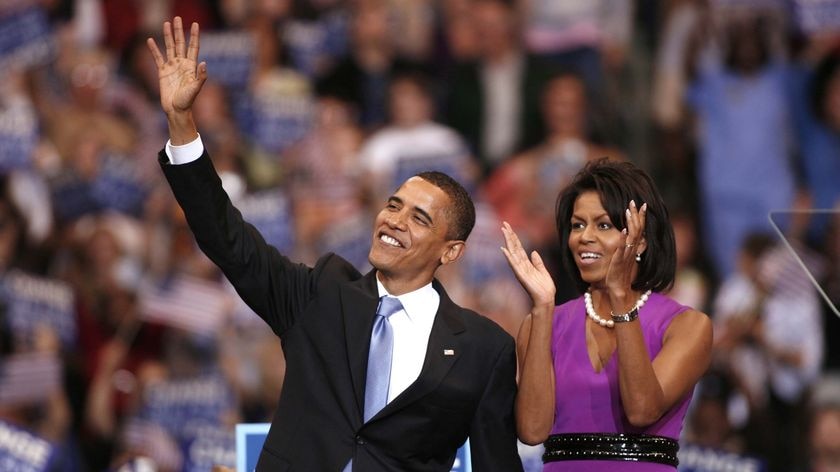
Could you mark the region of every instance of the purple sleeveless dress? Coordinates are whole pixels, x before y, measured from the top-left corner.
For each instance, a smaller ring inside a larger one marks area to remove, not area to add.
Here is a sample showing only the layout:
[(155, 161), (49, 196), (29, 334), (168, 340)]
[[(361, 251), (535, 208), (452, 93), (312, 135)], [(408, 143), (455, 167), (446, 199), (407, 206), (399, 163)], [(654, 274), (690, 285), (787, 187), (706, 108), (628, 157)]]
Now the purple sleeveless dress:
[[(680, 400), (657, 422), (645, 428), (635, 428), (627, 421), (621, 405), (618, 378), (618, 361), (615, 352), (601, 372), (595, 373), (588, 356), (586, 344), (585, 323), (586, 317), (583, 296), (555, 308), (553, 321), (552, 354), (556, 379), (556, 408), (552, 434), (566, 433), (636, 433), (663, 436), (678, 440), (693, 390)], [(664, 334), (671, 321), (676, 315), (690, 309), (659, 293), (652, 293), (640, 312), (639, 318), (650, 356), (654, 358), (660, 351)], [(584, 460), (586, 461), (562, 461), (546, 463), (543, 470), (553, 472), (613, 471), (618, 472), (673, 472), (675, 468), (667, 465), (645, 462)]]

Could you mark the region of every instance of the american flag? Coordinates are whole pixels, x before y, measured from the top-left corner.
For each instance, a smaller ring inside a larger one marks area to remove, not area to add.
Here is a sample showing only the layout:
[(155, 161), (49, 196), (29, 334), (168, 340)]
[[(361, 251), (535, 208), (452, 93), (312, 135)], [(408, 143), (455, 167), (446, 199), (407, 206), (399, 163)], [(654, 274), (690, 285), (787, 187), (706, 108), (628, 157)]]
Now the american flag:
[(141, 317), (146, 320), (167, 324), (199, 335), (211, 335), (219, 332), (234, 307), (235, 300), (233, 295), (225, 290), (221, 284), (189, 276), (180, 275), (161, 285), (147, 285), (139, 289), (139, 305)]
[(51, 353), (21, 353), (12, 355), (0, 360), (0, 406), (12, 406), (35, 403), (45, 400), (60, 387), (62, 372), (61, 364), (57, 356)]

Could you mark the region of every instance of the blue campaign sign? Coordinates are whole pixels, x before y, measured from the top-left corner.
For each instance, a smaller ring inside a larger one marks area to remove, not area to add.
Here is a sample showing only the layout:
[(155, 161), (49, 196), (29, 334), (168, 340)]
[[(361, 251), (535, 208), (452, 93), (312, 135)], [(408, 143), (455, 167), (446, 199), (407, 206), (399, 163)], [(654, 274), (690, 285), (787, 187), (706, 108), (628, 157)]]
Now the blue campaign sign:
[(288, 199), (281, 189), (274, 189), (246, 194), (236, 205), (245, 220), (254, 226), (262, 235), (266, 242), (284, 253), (292, 250), (294, 243), (294, 230), (291, 210)]
[(328, 228), (318, 241), (319, 253), (333, 252), (348, 261), (361, 272), (366, 272), (369, 268), (368, 254), (370, 249), (371, 232), (372, 222), (362, 214), (340, 221)]
[(15, 169), (29, 167), (31, 162), (31, 156), (38, 140), (37, 119), (33, 108), (26, 103), (19, 100), (20, 103), (5, 104), (5, 106), (0, 106), (0, 171), (4, 172)]
[(744, 472), (766, 472), (767, 468), (764, 461), (754, 457), (741, 455), (690, 444), (680, 445), (678, 455), (679, 463), (678, 472), (729, 472), (733, 471)]
[(233, 89), (245, 88), (250, 82), (255, 63), (256, 50), (254, 37), (248, 32), (209, 32), (201, 34), (201, 60), (205, 61), (214, 79)]
[(456, 453), (456, 457), (453, 465), (452, 472), (472, 472), (470, 453), (470, 449), (469, 438), (462, 447), (458, 449)]
[(310, 85), (303, 76), (292, 70), (284, 69), (266, 77), (254, 92), (250, 100), (250, 115), (246, 130), (249, 136), (262, 150), (272, 153), (281, 153), (305, 135), (311, 127), (314, 111), (314, 102), (311, 95)]
[(208, 374), (196, 378), (171, 380), (150, 385), (145, 392), (145, 402), (141, 411), (141, 418), (164, 427), (181, 445), (200, 437), (202, 430), (222, 426), (225, 416), (235, 409), (235, 398), (231, 387), (220, 374)]
[(50, 469), (55, 449), (49, 442), (15, 426), (0, 420), (0, 470), (5, 471), (28, 472), (42, 472)]
[[(245, 424), (237, 424), (236, 429), (236, 451), (237, 461), (236, 472), (254, 472), (259, 455), (268, 433), (270, 425), (269, 423), (247, 423)], [(472, 472), (470, 457), (469, 440), (457, 451), (455, 461), (453, 465), (452, 472)]]
[(0, 279), (0, 301), (6, 305), (6, 319), (10, 329), (17, 339), (25, 344), (30, 343), (38, 326), (45, 326), (52, 329), (66, 348), (75, 346), (77, 338), (77, 328), (75, 312), (75, 296), (70, 286), (61, 281), (31, 275), (14, 269)]
[(47, 14), (41, 6), (31, 6), (0, 16), (0, 70), (19, 67), (24, 68), (47, 62), (53, 53), (55, 46), (51, 28)]
[(234, 439), (226, 428), (202, 428), (194, 439), (184, 443), (184, 462), (181, 472), (205, 472), (210, 470), (215, 466), (234, 467), (236, 460), (236, 452)]
[(253, 472), (256, 467), (258, 459), (270, 427), (269, 423), (236, 424), (236, 472)]
[(139, 216), (146, 200), (147, 190), (145, 186), (138, 178), (135, 166), (128, 157), (116, 155), (105, 155), (103, 159), (99, 174), (91, 186), (91, 197), (99, 203), (99, 207), (118, 211), (122, 213)]
[(88, 181), (72, 172), (67, 172), (59, 176), (51, 183), (52, 191), (52, 203), (59, 218), (65, 221), (71, 221), (87, 214), (97, 213), (104, 210), (109, 209), (122, 213), (136, 216), (140, 214), (149, 189), (138, 177), (135, 165), (125, 156), (105, 154), (100, 156), (101, 161), (99, 172), (94, 180)]
[(795, 16), (800, 29), (808, 33), (832, 32), (836, 32), (840, 31), (840, 3), (835, 0), (794, 0), (794, 6)]

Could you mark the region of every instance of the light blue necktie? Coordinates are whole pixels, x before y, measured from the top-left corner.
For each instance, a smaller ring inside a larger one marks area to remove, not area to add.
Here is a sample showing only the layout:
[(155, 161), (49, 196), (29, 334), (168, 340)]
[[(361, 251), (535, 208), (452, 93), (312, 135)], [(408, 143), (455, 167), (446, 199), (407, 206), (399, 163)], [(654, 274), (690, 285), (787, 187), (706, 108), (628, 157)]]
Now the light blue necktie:
[[(380, 300), (376, 313), (371, 337), (367, 368), (364, 409), (364, 422), (368, 421), (387, 404), (390, 380), (390, 375), (393, 350), (393, 329), (389, 321), (390, 316), (403, 309), (401, 302), (396, 297), (382, 296)], [(342, 472), (352, 472), (352, 458), (345, 467)]]
[(367, 368), (364, 409), (364, 421), (367, 422), (387, 404), (393, 351), (393, 329), (389, 321), (390, 316), (404, 308), (398, 298), (387, 296), (383, 296), (380, 300), (373, 326)]

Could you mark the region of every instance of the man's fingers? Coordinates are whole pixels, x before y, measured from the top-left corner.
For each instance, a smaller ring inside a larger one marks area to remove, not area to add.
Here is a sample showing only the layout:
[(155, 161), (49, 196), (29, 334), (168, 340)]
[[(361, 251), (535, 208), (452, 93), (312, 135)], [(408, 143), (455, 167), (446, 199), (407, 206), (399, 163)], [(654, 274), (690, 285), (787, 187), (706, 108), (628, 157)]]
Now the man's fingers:
[(165, 61), (156, 43), (153, 38), (148, 38), (146, 42), (147, 46), (151, 53), (158, 69), (162, 67)]
[(186, 45), (183, 28), (182, 21), (180, 17), (176, 16), (174, 19), (174, 35), (175, 51), (176, 57), (183, 58), (186, 56)]
[(164, 22), (163, 31), (164, 40), (166, 52), (166, 59), (170, 60), (175, 58), (175, 46), (173, 37), (172, 32), (172, 27), (171, 23), (167, 21), (168, 22)]
[(197, 61), (199, 50), (199, 26), (197, 22), (193, 22), (191, 26), (189, 44), (186, 58)]
[(201, 62), (198, 66), (197, 71), (198, 69), (197, 79), (198, 77), (199, 83), (203, 85), (207, 78), (207, 69), (206, 62)]

